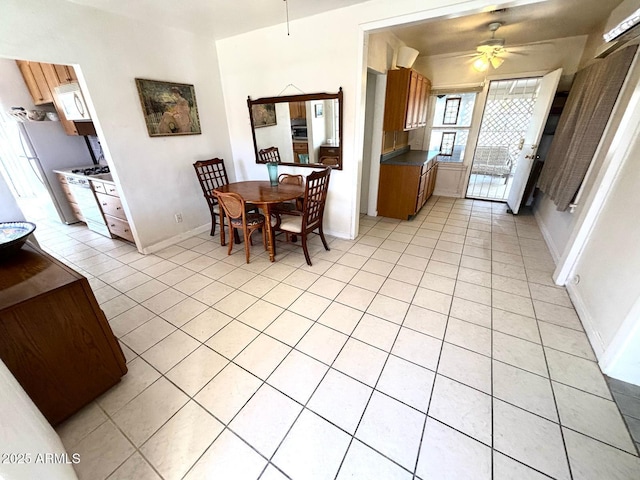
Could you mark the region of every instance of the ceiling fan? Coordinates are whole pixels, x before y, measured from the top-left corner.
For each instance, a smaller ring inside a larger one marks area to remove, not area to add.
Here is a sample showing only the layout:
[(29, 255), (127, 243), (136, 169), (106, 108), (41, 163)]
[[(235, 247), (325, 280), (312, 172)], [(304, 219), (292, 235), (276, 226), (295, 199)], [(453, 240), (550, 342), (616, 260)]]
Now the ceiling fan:
[(473, 55), (475, 58), (472, 65), (474, 69), (480, 72), (486, 71), (490, 65), (495, 69), (499, 68), (503, 64), (504, 60), (503, 55), (507, 53), (507, 51), (504, 47), (505, 41), (503, 38), (495, 38), (496, 31), (502, 26), (502, 22), (493, 22), (488, 25), (488, 27), (491, 32), (491, 38), (481, 42), (477, 45), (476, 50), (477, 52)]

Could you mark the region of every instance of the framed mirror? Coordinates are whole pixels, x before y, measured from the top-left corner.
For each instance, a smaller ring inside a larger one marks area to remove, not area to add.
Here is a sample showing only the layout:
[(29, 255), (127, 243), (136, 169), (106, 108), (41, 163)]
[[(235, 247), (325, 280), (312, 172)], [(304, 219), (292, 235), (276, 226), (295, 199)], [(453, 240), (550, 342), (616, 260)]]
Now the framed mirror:
[(342, 170), (342, 107), (343, 93), (341, 87), (337, 93), (321, 93), (259, 98), (255, 100), (248, 99), (248, 105), (256, 158), (256, 163), (266, 163), (274, 160), (274, 151), (280, 164), (304, 167), (313, 167), (330, 166), (338, 170)]

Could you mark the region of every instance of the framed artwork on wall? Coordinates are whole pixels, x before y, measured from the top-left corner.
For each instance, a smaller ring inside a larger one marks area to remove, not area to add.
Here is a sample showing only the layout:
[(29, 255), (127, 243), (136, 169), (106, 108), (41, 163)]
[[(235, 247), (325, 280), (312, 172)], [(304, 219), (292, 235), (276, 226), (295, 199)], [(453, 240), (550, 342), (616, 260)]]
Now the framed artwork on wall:
[(159, 136), (186, 135), (201, 134), (201, 130), (198, 113), (194, 85), (135, 78), (135, 79), (148, 132), (150, 137)]
[(254, 128), (264, 127), (277, 125), (276, 110), (275, 103), (269, 103), (267, 104), (252, 105), (252, 113), (254, 124)]
[(314, 109), (315, 116), (316, 118), (320, 118), (323, 117), (323, 104), (315, 104)]

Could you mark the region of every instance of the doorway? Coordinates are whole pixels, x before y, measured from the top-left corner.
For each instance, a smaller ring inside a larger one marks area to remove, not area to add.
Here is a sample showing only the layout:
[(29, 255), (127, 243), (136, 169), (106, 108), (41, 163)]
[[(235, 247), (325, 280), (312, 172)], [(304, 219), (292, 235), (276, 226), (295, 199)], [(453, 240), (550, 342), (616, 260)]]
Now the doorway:
[(540, 77), (494, 80), (490, 82), (476, 147), (474, 153), (466, 195), (469, 198), (506, 202), (513, 182), (513, 174), (516, 170), (519, 154), (524, 145), (525, 135), (531, 119), (539, 90)]

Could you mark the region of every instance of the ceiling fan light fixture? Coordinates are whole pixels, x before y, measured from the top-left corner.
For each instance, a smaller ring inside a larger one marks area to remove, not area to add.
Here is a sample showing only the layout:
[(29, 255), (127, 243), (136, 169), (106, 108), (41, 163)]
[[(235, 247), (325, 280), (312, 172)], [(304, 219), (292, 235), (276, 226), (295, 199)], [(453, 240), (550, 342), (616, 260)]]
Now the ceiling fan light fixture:
[(504, 62), (504, 59), (500, 57), (496, 56), (492, 56), (490, 59), (490, 62), (493, 68), (496, 69), (500, 67)]
[(482, 55), (476, 59), (473, 63), (473, 67), (476, 71), (481, 72), (483, 72), (487, 70), (489, 66), (489, 61), (485, 55)]

